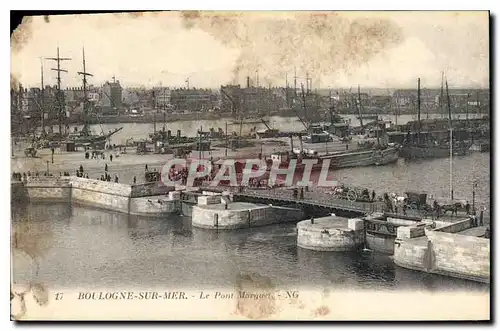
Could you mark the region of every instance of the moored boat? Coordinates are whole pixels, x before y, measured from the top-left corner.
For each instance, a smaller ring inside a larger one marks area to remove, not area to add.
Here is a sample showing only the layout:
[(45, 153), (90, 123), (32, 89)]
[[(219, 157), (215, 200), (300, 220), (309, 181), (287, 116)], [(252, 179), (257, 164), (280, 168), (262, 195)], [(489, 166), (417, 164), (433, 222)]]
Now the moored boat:
[(274, 162), (278, 162), (280, 168), (287, 168), (293, 158), (297, 161), (296, 171), (300, 171), (305, 169), (305, 165), (301, 160), (310, 159), (314, 159), (318, 161), (312, 167), (312, 171), (321, 170), (325, 161), (329, 159), (329, 169), (336, 169), (352, 167), (356, 167), (388, 164), (396, 161), (399, 157), (399, 150), (398, 146), (385, 146), (387, 147), (382, 147), (367, 149), (361, 149), (350, 151), (344, 151), (333, 153), (320, 155), (316, 154), (311, 155), (303, 153), (299, 154), (282, 153), (278, 154), (273, 154), (269, 160), (268, 158), (268, 164), (272, 164)]
[[(409, 159), (420, 158), (441, 158), (450, 156), (450, 151), (449, 144), (445, 143), (447, 144), (431, 145), (404, 144), (401, 148), (400, 155), (401, 157)], [(453, 144), (453, 155), (466, 155), (473, 143), (469, 142), (457, 142)]]

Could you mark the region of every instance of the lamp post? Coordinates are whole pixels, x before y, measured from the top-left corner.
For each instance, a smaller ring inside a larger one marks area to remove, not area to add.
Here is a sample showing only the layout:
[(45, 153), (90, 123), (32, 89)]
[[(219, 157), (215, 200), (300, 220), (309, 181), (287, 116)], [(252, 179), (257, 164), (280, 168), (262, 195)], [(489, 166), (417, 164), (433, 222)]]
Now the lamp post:
[(49, 173), (49, 162), (47, 159), (46, 163), (47, 167), (47, 176)]
[(473, 184), (473, 189), (472, 194), (473, 192), (472, 207), (472, 211), (474, 215), (475, 213), (475, 190), (477, 186), (477, 181), (474, 181)]

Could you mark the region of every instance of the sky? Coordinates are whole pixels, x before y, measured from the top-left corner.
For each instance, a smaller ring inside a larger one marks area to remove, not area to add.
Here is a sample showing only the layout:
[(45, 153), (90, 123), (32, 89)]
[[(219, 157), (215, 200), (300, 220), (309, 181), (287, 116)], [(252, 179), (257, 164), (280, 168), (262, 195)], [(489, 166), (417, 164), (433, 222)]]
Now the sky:
[(191, 87), (216, 88), (228, 84), (246, 84), (246, 77), (250, 76), (252, 85), (270, 86), (293, 86), (295, 71), (297, 76), (297, 87), (305, 83), (306, 76), (311, 77), (312, 88), (348, 88), (352, 87), (405, 88), (415, 87), (419, 76), (423, 87), (439, 87), (441, 83), (441, 71), (445, 73), (450, 88), (456, 87), (489, 88), (489, 23), (488, 12), (477, 12), (173, 12), (36, 16), (24, 21), (11, 37), (11, 74), (25, 86), (40, 86), (41, 62), (44, 66), (44, 83), (52, 85), (56, 83), (55, 62), (42, 58), (55, 57), (58, 45), (61, 57), (70, 57), (71, 61), (64, 61), (61, 66), (69, 72), (62, 74), (62, 87), (83, 85), (77, 72), (82, 70), (82, 48), (85, 48), (87, 71), (95, 75), (88, 80), (90, 84), (99, 85), (115, 76), (123, 86), (160, 86), (185, 87), (187, 78)]

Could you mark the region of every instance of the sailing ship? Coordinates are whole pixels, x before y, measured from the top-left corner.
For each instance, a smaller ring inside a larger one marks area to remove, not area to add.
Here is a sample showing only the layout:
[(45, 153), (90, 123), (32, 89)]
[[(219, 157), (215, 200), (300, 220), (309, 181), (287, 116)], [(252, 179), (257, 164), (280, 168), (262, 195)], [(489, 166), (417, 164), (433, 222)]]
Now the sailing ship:
[(71, 142), (75, 144), (75, 147), (91, 146), (97, 148), (104, 148), (106, 144), (109, 140), (111, 136), (123, 129), (123, 127), (118, 128), (105, 133), (104, 132), (101, 125), (101, 134), (96, 134), (91, 131), (88, 119), (88, 113), (87, 80), (87, 76), (94, 76), (86, 71), (85, 52), (83, 48), (83, 71), (77, 73), (82, 76), (84, 96), (83, 105), (84, 124), (83, 128), (79, 131), (75, 127), (75, 131), (67, 135), (67, 142)]
[(329, 164), (328, 169), (334, 169), (369, 166), (376, 165), (376, 166), (389, 164), (397, 161), (399, 157), (399, 150), (398, 146), (384, 146), (386, 147), (363, 149), (359, 149), (351, 151), (342, 151), (324, 154), (323, 155), (315, 154), (310, 154), (303, 152), (298, 154), (292, 153), (280, 153), (272, 154), (270, 159), (266, 161), (270, 165), (274, 162), (278, 162), (280, 168), (288, 168), (292, 160), (296, 160), (296, 171), (300, 171), (305, 169), (305, 165), (301, 160), (310, 159), (314, 159), (318, 162), (311, 167), (313, 171), (321, 170), (324, 162), (328, 160)]
[[(450, 157), (450, 149), (452, 150), (453, 155), (465, 155), (473, 144), (469, 141), (454, 141), (451, 139), (446, 140), (444, 139), (439, 141), (433, 138), (432, 134), (422, 134), (421, 130), (420, 87), (420, 78), (418, 78), (417, 99), (417, 111), (418, 109), (417, 130), (416, 135), (411, 134), (410, 129), (401, 147), (400, 156), (407, 159), (422, 158), (435, 158)], [(450, 105), (448, 105), (449, 111), (449, 123), (448, 130), (453, 131)]]
[[(268, 162), (271, 163), (275, 161), (279, 162), (279, 167), (287, 167), (293, 158), (297, 160), (297, 170), (301, 170), (306, 166), (299, 161), (306, 159), (315, 159), (318, 161), (313, 170), (321, 169), (324, 161), (329, 160), (329, 168), (334, 169), (363, 166), (380, 165), (388, 164), (396, 161), (399, 156), (399, 146), (387, 143), (388, 138), (380, 137), (377, 130), (377, 139), (376, 143), (366, 145), (365, 147), (361, 146), (353, 150), (345, 150), (320, 154), (316, 151), (304, 149), (303, 144), (305, 143), (311, 146), (327, 144), (333, 141), (333, 137), (332, 130), (336, 124), (340, 124), (342, 129), (335, 133), (339, 137), (344, 138), (348, 133), (348, 126), (341, 118), (335, 117), (334, 106), (333, 104), (330, 109), (331, 121), (329, 131), (325, 131), (325, 127), (308, 124), (300, 117), (299, 118), (309, 133), (305, 136), (299, 135), (300, 149), (295, 150), (293, 146), (293, 136), (290, 142), (292, 152), (280, 153), (273, 154)], [(306, 114), (306, 103), (303, 102), (304, 112)]]

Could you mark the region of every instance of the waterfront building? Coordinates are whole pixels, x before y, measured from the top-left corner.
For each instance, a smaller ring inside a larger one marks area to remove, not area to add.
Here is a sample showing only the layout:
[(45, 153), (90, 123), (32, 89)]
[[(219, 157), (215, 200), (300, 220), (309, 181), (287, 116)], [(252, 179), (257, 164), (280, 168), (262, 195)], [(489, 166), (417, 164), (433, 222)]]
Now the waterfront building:
[(169, 107), (171, 98), (171, 92), (170, 88), (166, 87), (159, 87), (153, 89), (154, 96), (154, 100), (155, 108), (158, 109), (164, 109), (165, 107)]
[[(489, 109), (489, 89), (449, 89), (450, 104), (452, 109), (459, 109), (463, 111), (468, 103), (468, 110), (471, 112), (487, 112)], [(422, 89), (421, 98), (421, 103), (422, 109), (430, 108), (435, 109), (441, 105), (447, 105), (447, 99), (445, 91), (442, 98), (441, 93), (441, 89), (437, 88), (433, 88), (431, 89)], [(417, 99), (417, 89), (398, 89), (392, 94), (393, 103), (402, 107), (416, 107)]]
[(237, 112), (241, 111), (246, 114), (252, 113), (265, 114), (271, 110), (276, 110), (287, 107), (292, 104), (293, 96), (293, 89), (288, 88), (268, 87), (269, 88), (261, 87), (251, 86), (249, 77), (247, 79), (247, 85), (244, 89), (239, 85), (231, 85), (221, 86), (220, 91), (221, 91), (220, 106), (221, 110), (227, 112)]
[(207, 111), (214, 108), (218, 102), (218, 97), (211, 89), (181, 88), (171, 90), (170, 95), (170, 103), (174, 108), (175, 110), (186, 111)]
[(392, 101), (392, 97), (389, 95), (375, 95), (370, 97), (370, 104), (372, 107), (383, 108), (389, 108), (391, 105)]
[(154, 100), (153, 100), (151, 91), (149, 91), (144, 87), (130, 87), (132, 88), (127, 88), (122, 91), (122, 97), (123, 103), (127, 105), (130, 109), (143, 109), (147, 108), (152, 109), (154, 105)]
[(232, 112), (237, 113), (241, 110), (242, 96), (242, 91), (240, 85), (231, 85), (221, 86), (220, 89), (221, 93), (220, 94), (220, 101), (219, 106), (222, 112)]
[(112, 82), (107, 81), (102, 87), (102, 100), (101, 105), (103, 109), (119, 109), (122, 105), (122, 88), (118, 79), (116, 81), (114, 76)]

